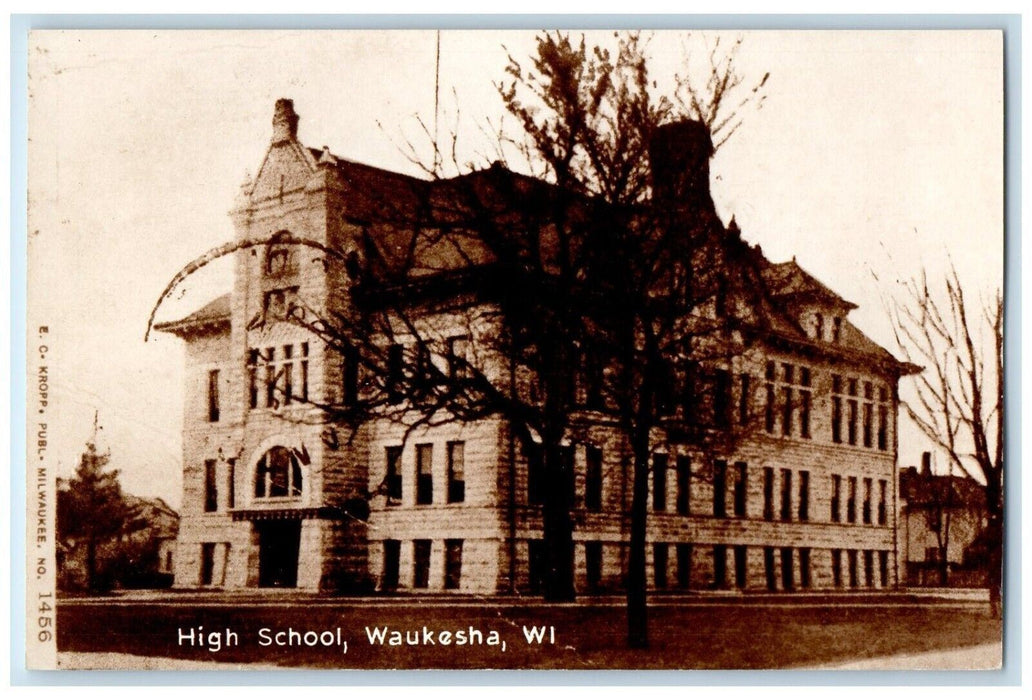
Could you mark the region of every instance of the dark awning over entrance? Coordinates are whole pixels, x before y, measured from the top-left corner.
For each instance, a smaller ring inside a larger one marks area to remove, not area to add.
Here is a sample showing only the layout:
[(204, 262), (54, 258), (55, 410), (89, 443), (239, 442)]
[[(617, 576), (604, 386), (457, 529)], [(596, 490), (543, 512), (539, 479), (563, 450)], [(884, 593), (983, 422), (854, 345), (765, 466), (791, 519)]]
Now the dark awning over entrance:
[(234, 521), (300, 520), (309, 519), (320, 519), (339, 520), (344, 519), (345, 513), (343, 509), (329, 506), (314, 508), (241, 509), (232, 511), (231, 514)]

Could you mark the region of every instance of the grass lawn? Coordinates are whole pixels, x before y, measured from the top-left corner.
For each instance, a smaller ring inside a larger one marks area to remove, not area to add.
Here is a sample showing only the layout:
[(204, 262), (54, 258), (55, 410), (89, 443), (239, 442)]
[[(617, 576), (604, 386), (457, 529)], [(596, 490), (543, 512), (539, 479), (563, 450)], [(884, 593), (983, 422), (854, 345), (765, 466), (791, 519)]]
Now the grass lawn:
[[(796, 605), (772, 606), (744, 603), (660, 607), (651, 611), (651, 649), (630, 651), (625, 644), (625, 613), (620, 607), (492, 607), (418, 606), (399, 601), (397, 606), (375, 608), (343, 600), (339, 605), (266, 607), (204, 606), (159, 606), (143, 602), (119, 605), (58, 605), (58, 650), (63, 651), (110, 652), (228, 663), (251, 662), (288, 667), (398, 669), (410, 668), (621, 669), (749, 669), (802, 667), (902, 653), (916, 653), (1001, 641), (1001, 625), (980, 609), (938, 605)], [(486, 645), (382, 646), (369, 644), (364, 627), (386, 626), (400, 630), (421, 630), (425, 624), (433, 631), (479, 628), (486, 638), (495, 629), (507, 648)], [(341, 630), (349, 645), (346, 654), (338, 646), (260, 647), (259, 629), (285, 630), (289, 627), (301, 631)], [(238, 634), (239, 644), (214, 652), (201, 647), (177, 644), (178, 630), (203, 626), (205, 632), (229, 628)], [(522, 626), (555, 626), (555, 644), (527, 644)]]

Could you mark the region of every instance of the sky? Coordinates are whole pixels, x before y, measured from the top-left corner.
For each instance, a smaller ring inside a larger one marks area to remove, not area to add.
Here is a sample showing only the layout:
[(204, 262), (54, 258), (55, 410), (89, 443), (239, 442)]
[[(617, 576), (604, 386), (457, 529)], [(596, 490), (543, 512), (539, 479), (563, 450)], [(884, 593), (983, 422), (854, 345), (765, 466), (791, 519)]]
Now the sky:
[[(234, 236), (228, 215), (244, 177), (256, 172), (270, 139), (273, 104), (280, 96), (295, 100), (301, 142), (379, 167), (416, 174), (406, 143), (427, 163), (429, 143), (419, 124), (434, 124), (436, 34), (428, 31), (33, 32), (29, 60), (29, 343), (36, 325), (49, 326), (50, 444), (60, 475), (70, 475), (99, 414), (99, 438), (128, 491), (180, 504), (183, 353), (179, 339), (160, 333), (143, 342), (148, 316), (167, 281), (192, 258)], [(898, 282), (927, 271), (931, 280), (940, 280), (952, 260), (964, 285), (986, 295), (1001, 286), (1003, 263), (1003, 127), (1002, 38), (994, 32), (810, 32), (654, 33), (649, 41), (656, 91), (669, 90), (687, 55), (696, 67), (719, 37), (722, 47), (743, 37), (735, 64), (750, 85), (769, 72), (762, 109), (745, 108), (743, 124), (711, 162), (711, 184), (718, 211), (726, 222), (733, 214), (745, 237), (774, 261), (792, 259), (858, 306), (850, 321), (890, 350), (896, 349), (884, 302), (899, 294)], [(439, 131), (458, 133), (460, 160), (487, 164), (491, 158), (482, 125), (499, 123), (503, 109), (494, 84), (503, 78), (508, 55), (523, 59), (533, 51), (532, 32), (440, 33)], [(231, 270), (221, 263), (196, 276), (159, 310), (159, 320), (181, 317), (230, 287)], [(900, 464), (916, 464), (927, 444), (912, 425), (900, 426)], [(588, 41), (611, 41), (611, 33), (588, 33)]]

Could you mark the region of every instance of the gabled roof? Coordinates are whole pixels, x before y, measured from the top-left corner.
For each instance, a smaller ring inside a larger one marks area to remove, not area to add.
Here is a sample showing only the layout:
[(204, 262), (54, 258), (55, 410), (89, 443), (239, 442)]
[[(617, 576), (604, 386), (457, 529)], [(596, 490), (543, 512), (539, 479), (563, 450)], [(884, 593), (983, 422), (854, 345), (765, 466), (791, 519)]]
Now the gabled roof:
[(172, 333), (182, 336), (199, 332), (214, 331), (229, 327), (231, 312), (230, 301), (232, 296), (228, 292), (210, 302), (182, 319), (155, 324), (155, 330)]
[(800, 266), (794, 258), (790, 261), (778, 263), (768, 263), (762, 273), (769, 290), (773, 296), (784, 299), (797, 299), (812, 298), (836, 306), (844, 307), (850, 309), (857, 308), (855, 304), (844, 299)]

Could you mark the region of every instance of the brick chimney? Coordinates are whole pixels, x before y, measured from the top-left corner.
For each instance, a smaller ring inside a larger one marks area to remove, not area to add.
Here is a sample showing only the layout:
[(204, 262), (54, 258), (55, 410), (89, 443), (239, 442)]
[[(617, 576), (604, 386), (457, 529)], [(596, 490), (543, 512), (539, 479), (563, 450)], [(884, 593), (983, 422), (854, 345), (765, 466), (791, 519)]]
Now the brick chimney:
[(922, 453), (921, 464), (921, 474), (928, 477), (931, 473), (931, 452), (926, 451)]
[(684, 120), (657, 127), (649, 145), (649, 155), (652, 175), (653, 197), (657, 203), (681, 207), (702, 208), (712, 212), (714, 208), (709, 187), (709, 160), (713, 153), (713, 146), (708, 127), (700, 121)]
[(294, 109), (292, 99), (281, 98), (276, 101), (274, 114), (272, 122), (273, 126), (273, 132), (272, 143), (275, 144), (296, 139), (299, 118)]

